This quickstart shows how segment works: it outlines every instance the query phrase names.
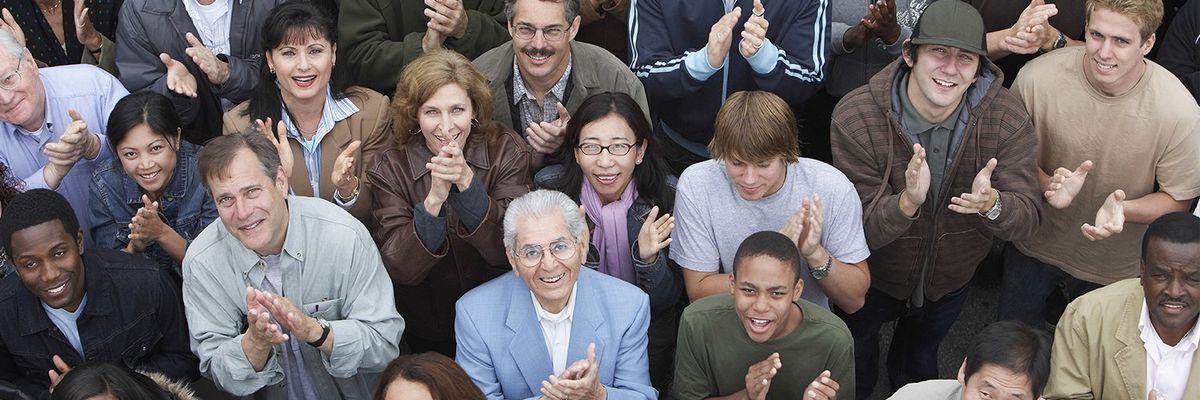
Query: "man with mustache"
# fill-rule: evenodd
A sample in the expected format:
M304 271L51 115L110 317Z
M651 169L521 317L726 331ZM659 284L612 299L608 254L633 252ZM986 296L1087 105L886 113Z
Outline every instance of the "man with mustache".
M1122 280L1082 296L1070 304L1058 323L1051 355L1051 373L1043 397L1048 400L1093 398L1097 399L1136 400L1144 399L1175 400L1200 398L1200 358L1195 357L1200 338L1197 327L1200 310L1200 218L1185 212L1174 212L1158 218L1149 225L1141 241L1140 278Z
M489 79L491 89L496 100L494 118L523 134L534 150L533 171L540 169L548 157L556 153L562 145L569 116L591 95L606 92L626 93L635 99L649 117L645 93L641 83L620 60L600 47L574 40L580 25L580 0L507 0L505 4L505 12L512 37L511 46L505 44L485 53L473 63Z

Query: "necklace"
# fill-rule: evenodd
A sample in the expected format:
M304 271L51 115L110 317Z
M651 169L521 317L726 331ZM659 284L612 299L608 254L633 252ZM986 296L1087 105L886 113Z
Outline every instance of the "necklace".
M35 1L41 10L45 13L52 13L58 10L62 3L62 0L57 0L54 4L50 5L45 5L40 1Z

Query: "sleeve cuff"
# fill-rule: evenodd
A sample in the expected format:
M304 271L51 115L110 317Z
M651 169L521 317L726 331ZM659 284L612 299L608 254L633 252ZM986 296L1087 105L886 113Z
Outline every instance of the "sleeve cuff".
M362 350L356 351L358 344L363 340L354 320L340 320L338 321L329 321L334 337L333 347L329 355L322 354L322 364L333 377L340 378L348 378L355 375L358 371L358 366L363 356Z
M895 43L888 44L880 40L878 42L889 55L899 57L902 51L903 43L910 38L912 33L911 29L903 26L901 26L901 31Z
M229 361L230 373L231 377L242 385L248 385L261 387L279 382L283 377L283 373L275 347L271 349L266 363L262 371L255 372L250 362L243 351L241 342L245 338L244 334L238 336L235 340L229 343L234 344L232 353ZM216 362L222 362L218 360L213 360Z
M693 78L699 81L705 81L718 71L720 70L721 66L713 67L708 64L707 55L707 44L706 46L685 56L684 65L689 75Z
M844 34L852 27L849 25L836 22L832 24L831 37L833 55L841 55L853 53L855 49L846 49L844 46Z
M488 211L489 204L487 194L482 187L478 175L474 175L472 182L467 191L461 192L453 193L446 202L457 211L460 220L468 232L473 232L482 222Z
M761 75L766 75L771 73L776 68L779 52L778 48L768 39L765 39L763 45L754 55L747 59L747 61L755 72Z
M339 193L335 188L333 197L334 199L334 203L344 209L348 210L352 208L356 203L359 197L359 193L355 193L351 198L347 200L343 200Z
M438 216L433 216L427 211L422 203L419 203L413 207L414 211L414 221L417 235L422 244L428 249L430 253L438 253L444 244L447 232L447 226L445 214L445 204Z

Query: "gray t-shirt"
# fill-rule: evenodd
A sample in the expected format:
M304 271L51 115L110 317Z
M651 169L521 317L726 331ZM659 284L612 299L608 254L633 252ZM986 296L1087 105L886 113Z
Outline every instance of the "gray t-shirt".
M802 158L788 165L786 180L778 192L759 200L749 201L742 198L728 178L723 161L709 160L690 166L679 179L675 207L676 227L670 249L670 257L682 267L699 272L731 273L736 250L743 240L753 233L766 230L779 231L801 205L804 198L815 193L821 197L824 216L821 243L834 258L846 263L855 263L865 260L870 254L863 231L861 202L851 182L834 167L816 160ZM808 264L802 260L805 288L801 297L828 309L827 297L808 272Z

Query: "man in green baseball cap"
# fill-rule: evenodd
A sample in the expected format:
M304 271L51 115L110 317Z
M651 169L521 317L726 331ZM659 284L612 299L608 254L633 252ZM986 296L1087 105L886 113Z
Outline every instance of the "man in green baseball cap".
M962 310L967 286L981 260L988 254L993 239L1018 240L1030 237L1039 223L1040 207L1035 155L1037 140L1021 101L1003 87L1003 73L986 58L986 31L981 17L973 6L958 0L941 0L933 2L923 13L904 46L901 57L841 100L832 114L831 137L834 165L854 183L863 205L864 232L873 254L868 259L872 280L863 308L852 314L840 314L855 338L856 395L861 399L869 397L877 380L879 327L898 319L887 366L892 391L908 383L937 378L937 348Z

